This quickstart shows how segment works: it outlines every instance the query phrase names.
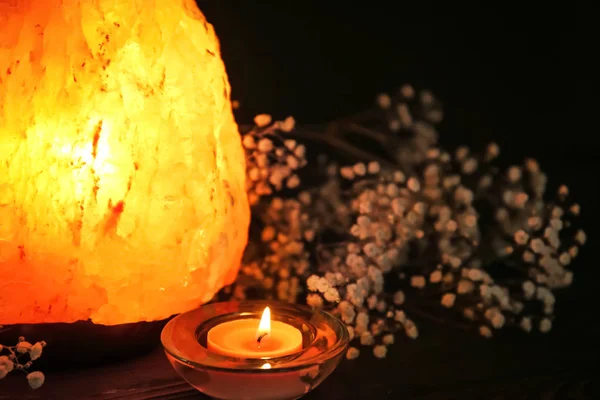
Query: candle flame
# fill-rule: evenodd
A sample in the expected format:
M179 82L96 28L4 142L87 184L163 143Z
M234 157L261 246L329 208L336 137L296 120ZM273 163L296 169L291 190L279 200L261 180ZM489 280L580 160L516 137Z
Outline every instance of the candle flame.
M259 325L257 332L257 340L260 345L260 342L263 338L271 333L271 317L270 308L266 307L263 312Z

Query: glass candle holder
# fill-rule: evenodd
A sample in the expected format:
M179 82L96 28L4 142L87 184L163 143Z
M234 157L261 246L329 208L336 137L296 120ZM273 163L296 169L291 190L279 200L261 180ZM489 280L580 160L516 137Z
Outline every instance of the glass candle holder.
M215 399L226 400L279 400L298 399L313 389L332 373L344 356L349 342L349 335L345 324L337 318L326 312L292 304L263 301L245 301L209 304L182 314L171 320L162 331L161 338L167 357L176 371L191 385L201 392ZM296 328L302 333L302 344L301 349L291 354L279 357L246 358L229 356L211 351L207 348L207 336L210 329L220 324L233 320L249 318L259 319L266 306L271 307L272 321L280 321Z

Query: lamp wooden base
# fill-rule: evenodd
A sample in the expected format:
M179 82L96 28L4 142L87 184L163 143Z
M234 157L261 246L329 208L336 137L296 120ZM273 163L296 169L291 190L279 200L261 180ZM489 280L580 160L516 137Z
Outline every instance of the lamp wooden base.
M43 340L47 342L42 357L34 362L35 370L52 371L97 366L132 358L142 355L152 350L160 345L160 332L169 319L158 321L132 323L112 326L98 325L88 321L82 321L71 323L25 324L6 326L0 332L0 343L7 345L16 345L19 336L24 336L26 340L32 343Z

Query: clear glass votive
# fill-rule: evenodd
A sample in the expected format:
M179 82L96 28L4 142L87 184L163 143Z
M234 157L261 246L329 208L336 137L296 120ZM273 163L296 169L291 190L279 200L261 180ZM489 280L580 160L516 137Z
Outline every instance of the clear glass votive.
M338 365L345 354L349 341L349 336L346 326L341 320L326 312L299 305L266 301L244 301L209 304L180 315L171 320L162 331L161 340L168 358L175 370L191 385L201 392L215 399L224 400L285 400L298 399L319 385ZM207 347L207 336L210 329L225 322L245 318L260 319L265 307L270 307L273 321L280 321L295 327L302 333L302 347L297 352L279 357L244 358L224 355L210 351Z

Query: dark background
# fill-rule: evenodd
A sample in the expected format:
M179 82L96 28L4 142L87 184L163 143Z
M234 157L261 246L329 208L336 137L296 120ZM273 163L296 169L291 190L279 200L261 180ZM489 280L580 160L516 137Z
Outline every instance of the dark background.
M347 2L329 1L197 1L219 36L235 99L242 103L237 122L248 123L256 113L270 113L279 118L292 114L300 124L321 123L368 108L379 91L392 92L405 82L431 90L444 102L445 120L440 129L442 144L451 148L461 143L477 148L494 139L501 147L506 162L520 162L525 157L536 157L550 177L549 189L565 182L583 207L583 224L589 239L577 263L574 287L558 296L558 317L551 335L510 333L489 341L442 326L422 324L420 341L399 340L385 361L376 360L369 354L357 362L343 363L339 370L309 397L316 399L477 398L600 398L599 310L596 289L600 277L594 251L598 243L594 228L597 218L596 178L599 144L598 136L582 124L585 80L578 70L578 38L575 2L557 5L502 2L471 4L460 2L394 1Z
M198 0L199 6L217 30L235 99L242 103L237 122L249 124L256 113L269 113L278 118L293 115L300 124L318 124L368 108L381 91L393 92L405 82L432 90L445 104L445 120L440 129L442 144L449 148L465 143L477 149L493 139L501 146L506 162L519 162L526 156L536 157L550 177L550 189L565 182L583 207L582 224L588 235L588 241L575 265L574 287L557 296L557 317L549 335L507 332L490 341L451 326L419 321L420 337L414 341L400 335L385 360L375 360L366 347L360 360L343 362L337 371L305 399L309 400L384 399L560 399L600 398L600 305L598 293L600 270L595 252L599 244L595 229L598 215L596 191L600 144L594 129L583 126L587 82L578 69L580 35L575 28L583 11L576 15L575 2L530 4L505 2L473 4L462 2L384 1ZM48 374L47 384L37 392L28 391L24 379L11 379L0 386L0 399L84 399L204 399L176 376L159 349L150 356L100 369Z

